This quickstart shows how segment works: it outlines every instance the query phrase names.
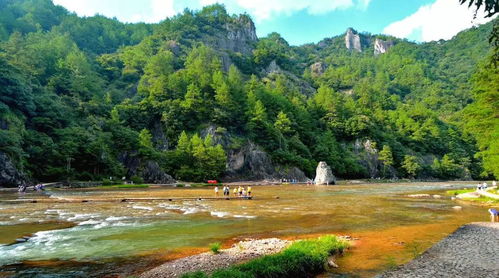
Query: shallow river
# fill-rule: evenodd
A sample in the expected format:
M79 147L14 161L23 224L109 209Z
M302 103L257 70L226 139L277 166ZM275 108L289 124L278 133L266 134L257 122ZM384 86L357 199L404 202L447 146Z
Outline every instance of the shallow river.
M474 221L487 221L486 208L457 203L444 194L446 190L467 187L464 183L400 183L394 184L345 185L324 187L300 185L266 186L253 186L254 200L195 200L173 201L164 200L125 202L86 202L56 203L50 201L73 200L101 200L139 198L213 197L212 188L162 188L115 190L90 189L84 190L50 190L43 194L33 193L23 194L0 192L0 276L35 277L124 277L137 274L166 260L205 251L209 243L220 241L226 246L239 239L267 237L298 238L328 233L352 236L354 246L338 262L340 268L321 277L369 277L395 265L406 262L463 224ZM407 198L408 193L429 193L443 195L442 199L423 199ZM13 203L8 200L37 198L45 201L36 203ZM23 236L31 236L26 242L11 244ZM456 205L463 206L462 210L452 209Z

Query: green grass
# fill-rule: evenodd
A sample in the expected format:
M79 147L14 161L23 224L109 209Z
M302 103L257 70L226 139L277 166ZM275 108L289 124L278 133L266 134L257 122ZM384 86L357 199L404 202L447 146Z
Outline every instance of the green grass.
M240 265L236 265L226 269L217 270L210 276L201 272L186 274L181 277L185 278L245 278L256 277L260 278L289 277L312 277L325 271L327 260L330 255L343 252L344 249L348 247L348 243L333 236L325 236L317 239L298 241L294 243L282 252L272 255L267 255Z
M214 242L216 243L211 243L209 246L210 250L214 253L212 254L218 254L220 253L221 243L219 242Z
M150 185L142 184L120 184L116 185L112 185L100 186L96 188L106 188L104 189L111 188L118 188L122 189L131 188L148 188L149 186Z
M463 189L459 190L452 190L446 191L447 194L456 196L457 195L465 193L468 193L476 191L475 189Z
M499 203L499 200L491 198L484 196L479 196L481 197L473 198L462 198L462 200L471 201L479 203ZM477 191L474 189L464 189L460 190L454 190L446 191L447 194L451 195L456 196L460 194L473 192ZM494 193L493 189L492 191L490 191L488 192Z

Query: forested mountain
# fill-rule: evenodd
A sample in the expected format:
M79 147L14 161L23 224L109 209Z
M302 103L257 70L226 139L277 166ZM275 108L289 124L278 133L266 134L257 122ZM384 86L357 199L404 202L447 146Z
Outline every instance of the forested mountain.
M221 4L209 6L199 11L185 11L158 24L127 24L100 16L80 18L48 0L0 0L0 133L0 185L14 185L27 180L98 179L126 176L151 182L169 182L172 178L184 180L290 178L304 179L313 176L318 161L326 161L338 176L344 178L382 177L403 177L459 179L498 177L498 69L486 62L491 51L487 39L494 22L461 32L451 40L419 44L382 35L373 35L349 29L342 35L325 39L317 44L291 46L277 32L258 39L251 18L246 15L229 15Z

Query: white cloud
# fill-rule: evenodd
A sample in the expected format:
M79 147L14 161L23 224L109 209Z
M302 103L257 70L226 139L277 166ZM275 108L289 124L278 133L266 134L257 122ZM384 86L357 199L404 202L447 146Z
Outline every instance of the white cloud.
M75 12L79 15L82 16L92 16L99 12L98 10L95 6L91 5L88 4L87 1L67 0L53 0L54 4L63 6L70 11Z
M413 14L399 21L392 23L383 29L383 33L406 39L416 32L421 34L420 41L431 41L443 39L450 39L459 32L472 26L485 23L493 19L490 18L484 19L484 14L481 10L477 15L476 19L473 19L474 13L474 9L468 9L467 5L459 5L458 0L437 0L432 4L425 5L421 7Z
M151 23L158 22L177 13L174 8L174 0L90 0L53 0L54 4L60 5L71 11L76 13L80 16L92 16L96 14L101 14L110 17L115 17L124 22L147 22Z
M245 10L259 21L267 19L274 15L280 14L284 14L288 15L298 11L305 10L310 14L316 15L319 14L323 14L334 10L350 8L354 7L362 9L366 9L371 0L316 0L312 1L308 0L199 0L199 3L203 6L215 3L223 3L227 5L236 3L240 7Z
M174 8L174 0L152 0L151 6L152 10L152 15L149 22L158 22L168 17L175 16L176 12Z

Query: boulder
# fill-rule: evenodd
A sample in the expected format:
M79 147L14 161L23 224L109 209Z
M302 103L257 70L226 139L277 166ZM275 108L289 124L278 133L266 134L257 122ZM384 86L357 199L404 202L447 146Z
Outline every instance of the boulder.
M331 166L328 166L326 162L322 161L318 164L316 171L316 176L314 180L315 184L318 185L324 185L335 184L336 180L334 176L330 167Z

